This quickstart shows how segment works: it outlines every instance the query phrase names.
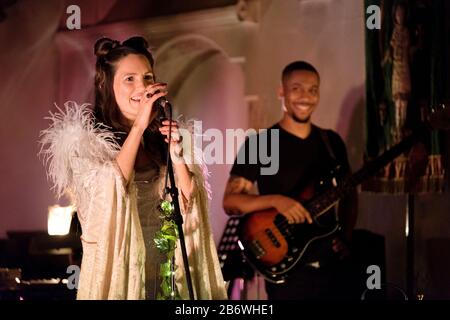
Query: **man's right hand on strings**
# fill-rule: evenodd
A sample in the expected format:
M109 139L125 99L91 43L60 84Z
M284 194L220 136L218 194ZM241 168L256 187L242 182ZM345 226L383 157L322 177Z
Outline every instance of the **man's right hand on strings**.
M271 195L258 195L250 194L254 183L244 178L237 176L231 176L228 181L226 187L223 202L223 206L228 215L236 215L245 214L265 209L274 208L281 214L291 223L304 223L306 220L309 224L313 222L309 212L298 202L288 197L279 194Z
M281 195L274 195L274 203L273 205L275 209L287 219L289 223L304 223L306 220L310 225L313 221L309 212L297 201L291 198Z

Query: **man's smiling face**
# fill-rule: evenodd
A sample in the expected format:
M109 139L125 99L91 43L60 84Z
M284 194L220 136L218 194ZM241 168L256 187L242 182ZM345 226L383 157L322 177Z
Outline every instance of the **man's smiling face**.
M320 95L319 88L320 81L318 76L315 72L304 70L298 70L293 72L284 79L279 93L280 97L284 98L284 104L287 110L287 114L297 122L302 123L307 123L311 121L311 116L318 104Z

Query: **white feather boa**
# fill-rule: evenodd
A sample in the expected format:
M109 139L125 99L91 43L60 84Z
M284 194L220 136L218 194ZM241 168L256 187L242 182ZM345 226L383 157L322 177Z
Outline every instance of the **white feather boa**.
M56 108L60 111L57 113L50 112L50 116L45 118L51 120L51 124L49 128L41 131L40 138L41 149L39 155L43 157L45 163L48 168L47 176L53 184L52 188L59 199L72 185L73 178L72 163L73 158L83 158L100 162L109 161L115 158L120 148L114 138L114 134L105 126L101 124L95 124L92 110L88 104L79 105L75 102L69 101L64 104L64 109Z

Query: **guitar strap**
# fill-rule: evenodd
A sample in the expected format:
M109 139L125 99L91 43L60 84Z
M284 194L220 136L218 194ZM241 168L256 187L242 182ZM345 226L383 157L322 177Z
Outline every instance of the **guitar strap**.
M318 127L319 132L322 139L327 149L328 153L330 157L335 163L337 165L339 164L332 147L330 142L329 135L328 135L326 130L323 129ZM338 222L339 220L338 211L337 209L339 205L338 203L335 207L335 217Z
M314 126L318 131L320 135L321 139L325 145L330 158L332 162L334 162L333 166L334 165L338 165L339 164L332 147L331 146L330 140L326 130L323 129L315 125ZM299 181L296 183L296 187L297 189L300 185L301 187L301 181ZM297 194L299 191L300 190L297 190ZM296 189L292 190L295 191Z
M324 142L325 145L329 154L329 155L333 161L337 162L337 159L331 145L328 134L325 132L327 131L321 128L318 128L320 134L323 142Z

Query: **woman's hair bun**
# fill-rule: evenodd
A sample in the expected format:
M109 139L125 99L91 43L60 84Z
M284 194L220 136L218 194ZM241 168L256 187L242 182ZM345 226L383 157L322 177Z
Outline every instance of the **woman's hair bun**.
M101 57L106 55L113 49L120 45L119 41L104 37L97 40L94 46L94 53L97 57Z
M143 37L139 36L133 36L135 37L130 37L130 38L124 41L123 41L122 45L125 46L130 47L139 51L144 50L145 50L148 48L148 44L147 40Z

